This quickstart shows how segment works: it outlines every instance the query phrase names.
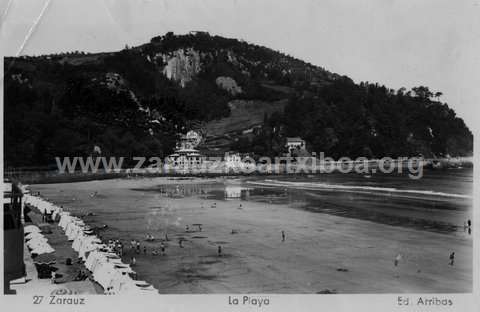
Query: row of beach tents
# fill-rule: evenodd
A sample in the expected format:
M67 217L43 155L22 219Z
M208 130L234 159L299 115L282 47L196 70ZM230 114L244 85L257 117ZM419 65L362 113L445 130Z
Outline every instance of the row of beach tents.
M157 294L158 292L153 286L144 281L138 281L131 277L136 275L129 264L124 264L119 256L113 252L112 248L103 243L94 233L94 231L79 218L73 215L54 204L40 197L27 194L23 196L25 203L35 207L44 213L51 214L53 220L58 220L58 225L64 230L68 240L72 242L72 248L79 254L79 258L85 262L85 266L92 274L94 280L102 286L106 293L111 294Z

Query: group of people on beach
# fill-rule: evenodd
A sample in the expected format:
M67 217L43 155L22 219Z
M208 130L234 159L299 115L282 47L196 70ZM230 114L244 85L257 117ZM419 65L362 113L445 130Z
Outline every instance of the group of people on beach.
M123 255L124 251L123 245L121 241L117 239L118 240L109 240L108 243L108 247L112 250L119 256L121 257Z
M156 250L154 250L152 251L152 255L157 255L161 254L163 257L166 253L165 252L165 246L163 242L160 245L160 252Z
M464 230L468 230L468 234L471 234L472 224L471 220L469 218L468 220L464 222ZM449 265L452 266L454 265L455 259L455 252L451 252L449 258Z
M130 243L131 248L130 248L132 252L134 252L137 254L141 254L141 253L143 249L143 254L146 255L147 253L147 247L145 244L142 249L142 247L139 241L132 239ZM160 247L160 251L155 250L152 250L152 255L165 255L166 245L162 242L161 241ZM146 233L146 241L147 241L151 242L155 240L154 236L150 234ZM132 263L134 259L134 257L132 257Z
M117 240L115 241L109 241L109 246L112 246L115 251L121 256L123 253L123 247L122 243ZM141 254L142 249L139 241L133 239L130 244L131 246L131 250L137 254ZM160 247L160 251L153 249L151 253L154 255L165 255L165 244L161 241ZM394 266L397 267L404 257L400 254L397 254L394 259ZM464 222L464 229L469 231L469 234L471 231L472 223L470 219ZM453 267L455 260L455 252L451 252L449 256L449 265ZM155 237L151 234L147 232L145 240L151 242L155 241ZM219 257L223 256L223 249L221 245L217 245L217 254ZM183 237L179 237L178 243L180 248L184 248L183 242L187 240ZM286 242L286 234L284 230L281 230L281 242ZM186 224L185 227L185 232L189 233L196 231L191 229L190 225ZM202 224L192 224L198 227L198 231L202 231ZM131 259L131 264L134 265L136 264L136 258L132 256ZM143 252L145 256L147 253L147 246L143 245ZM217 208L217 203L213 203L210 208ZM168 237L165 233L165 241L168 241ZM232 234L238 233L232 229L232 230ZM240 203L239 210L243 208ZM202 208L204 207L202 201Z
M394 259L394 266L397 267L402 259L403 258L401 254L397 254L397 255ZM449 265L452 266L454 265L455 257L455 252L451 252L449 256Z
M468 228L468 233L471 234L472 223L470 219L468 219L468 220L464 222L464 230L467 230ZM449 260L448 264L451 266L453 266L455 261L455 252L451 252L449 256ZM394 266L398 266L399 263L402 258L402 256L403 255L399 254L395 257L394 262Z
M468 233L470 236L472 228L472 223L470 219L468 219L468 220L464 222L464 231L467 231L468 229Z

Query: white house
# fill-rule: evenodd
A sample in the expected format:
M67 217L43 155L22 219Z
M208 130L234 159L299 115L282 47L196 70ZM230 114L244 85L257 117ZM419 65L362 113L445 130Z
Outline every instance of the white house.
M203 163L203 157L195 147L199 144L201 140L201 136L197 132L193 131L189 131L186 135L182 135L180 142L178 142L174 153L168 156L167 161L167 165L176 169L189 169L200 168Z
M231 153L226 153L224 159L225 167L227 172L231 170L232 170L236 171L241 169L243 167L243 163L241 157L239 153L235 153L229 154Z
M288 137L286 141L286 147L288 151L288 153L292 153L292 151L297 149L300 150L305 150L306 148L306 144L304 140L299 137Z

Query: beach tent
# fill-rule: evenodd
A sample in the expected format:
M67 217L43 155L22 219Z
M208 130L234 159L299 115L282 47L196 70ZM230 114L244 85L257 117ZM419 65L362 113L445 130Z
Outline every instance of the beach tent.
M33 248L35 246L46 244L47 244L48 238L47 240L44 236L38 235L36 236L34 236L27 240L26 243L27 247Z
M47 253L55 252L55 251L50 245L46 244L47 245L35 246L35 247L31 249L31 252L32 256L35 255L39 255Z
M69 212L61 212L60 215L60 220L58 224L62 229L65 229L67 225L70 221L72 217L71 217Z
M39 228L35 225L28 225L24 227L24 233L31 233L35 232L39 233L41 232L40 228Z
M106 289L110 286L112 281L115 274L116 273L112 263L105 262L101 262L97 264L93 273L94 280L100 284L104 289Z
M81 220L75 217L74 216L66 226L65 229L65 233L67 236L69 241L73 241L78 235L83 234L83 227L86 225Z
M93 236L88 236L84 239L79 247L78 254L79 252L79 257L82 259L86 258L87 253L100 248L104 248L106 247L98 237L91 235Z
M86 253L104 247L106 247L98 237L94 235L86 235L83 233L79 233L79 234L75 239L72 244L72 248L79 253L79 257L82 259L86 258Z
M39 255L47 253L54 252L55 250L49 245L47 241L48 241L41 233L37 232L31 232L25 237L26 241L26 245L30 250L32 255Z
M39 232L32 232L28 233L25 237L26 242L27 241L33 239L37 237L40 238L44 238L46 241L46 238Z

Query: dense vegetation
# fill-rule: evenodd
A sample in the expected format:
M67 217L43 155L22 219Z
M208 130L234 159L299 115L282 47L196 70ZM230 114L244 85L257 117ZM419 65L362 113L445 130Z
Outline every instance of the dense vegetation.
M231 149L265 155L277 155L283 151L285 136L300 136L306 140L310 151L323 151L330 156L408 156L421 154L425 156L466 155L472 152L472 134L465 125L446 104L439 102L440 93L433 94L424 86L408 92L403 89L395 91L380 85L367 83L355 84L349 78L330 73L324 69L272 50L233 39L228 39L203 33L178 36L169 33L164 36L154 38L147 44L113 53L87 54L79 52L35 57L6 58L4 87L5 163L7 167L54 165L54 156L87 156L92 154L94 146L99 146L104 156L164 156L172 152L179 133L186 131L193 124L201 124L230 115L228 102L234 99L273 101L288 97L289 101L284 112L265 116L263 126L252 135L241 136L232 141ZM162 71L165 64L161 57L180 49L192 48L201 54L201 70L183 87L176 81L167 79ZM214 80L221 75L231 77L242 87L243 93L233 95L217 86Z
M456 116L454 111L445 104L432 99L434 95L425 87L418 87L406 93L403 88L396 91L374 84L366 83L354 84L347 76L336 80L330 85L315 92L299 92L292 96L283 115L274 115L265 124L264 129L255 140L253 149L261 153L267 153L273 148L280 152L283 146L278 144L280 138L287 136L299 136L306 140L310 151L323 152L327 155L338 159L343 156L354 157L404 157L409 156L442 157L472 155L473 136L462 120ZM436 93L437 98L442 94ZM281 129L275 133L274 129Z

